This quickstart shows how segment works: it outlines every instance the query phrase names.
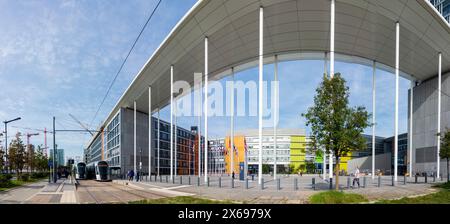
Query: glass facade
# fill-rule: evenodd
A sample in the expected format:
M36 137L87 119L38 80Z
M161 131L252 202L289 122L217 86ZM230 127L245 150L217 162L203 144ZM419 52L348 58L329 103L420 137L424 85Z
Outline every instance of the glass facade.
M221 138L222 139L217 139L209 140L209 152L208 157L210 158L208 162L209 169L212 173L216 173L221 174L225 173L225 157L224 153L225 147L225 139Z
M194 162L195 158L194 147L195 135L190 131L183 128L177 127L177 146L176 163L177 174L181 174L186 175L190 173L193 174L194 172ZM159 145L160 149L159 152L160 174L170 174L170 123L160 120L159 133L160 140ZM152 135L153 147L153 164L157 167L158 153L158 122L157 118L152 117L152 121L153 131Z
M285 164L283 165L288 165L290 162L291 138L291 136L277 136L277 164L280 165ZM248 161L250 165L254 165L258 164L259 158L259 137L245 137L248 145ZM263 164L274 164L274 136L263 136Z
M450 23L450 0L429 0L435 7L444 18Z
M120 156L121 150L120 148L121 142L120 133L121 135L120 117L120 113L119 111L106 128L106 144L105 157L110 167L120 167Z

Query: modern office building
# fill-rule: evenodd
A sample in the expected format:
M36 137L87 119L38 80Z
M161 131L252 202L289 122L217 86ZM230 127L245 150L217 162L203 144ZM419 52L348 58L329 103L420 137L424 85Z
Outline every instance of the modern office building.
M137 111L136 116L137 123L135 132L139 133L136 137L136 155L134 152L134 129L133 122L134 117L133 110L126 108L122 108L106 126L105 128L102 127L90 141L84 153L85 162L88 163L103 160L107 161L113 175L122 175L133 169L136 163L136 170L148 174L149 155L148 148L148 115ZM160 175L165 175L170 173L170 123L160 119L158 128L158 118L152 117L152 150L151 154L152 164L151 174L158 174L158 166ZM174 173L179 174L183 174L194 173L196 168L194 159L199 155L195 149L197 139L195 130L188 130L177 126L176 137L176 148L174 144ZM158 145L158 136L160 140Z
M254 76L254 80L263 79L264 64L276 64L283 61L300 60L323 60L330 75L335 74L335 61L354 63L372 67L374 81L381 70L395 74L395 81L402 77L411 81L410 106L408 136L409 145L412 149L411 170L441 170L444 165L437 156L438 137L443 130L450 125L450 101L439 98L437 92L449 92L450 81L446 74L450 69L450 27L448 22L439 15L439 10L445 16L447 9L446 2L432 2L438 7L436 11L431 1L421 0L414 1L328 0L252 0L244 1L240 0L210 1L199 1L186 13L147 61L105 119L105 128L123 109L150 114L173 103L174 89L174 81L182 80L190 84L198 84L193 74L198 72L203 73L204 83L209 80L217 80L253 67L258 67L259 75ZM145 127L145 122L138 120L134 123L131 119L127 128L121 127L120 147L132 152L137 146L130 140L137 137L139 142L148 139L148 130L133 131L133 125ZM399 120L399 82L395 84L395 110L392 124L398 134ZM208 116L202 115L204 135L208 137ZM121 167L124 158L128 162L133 156L119 151ZM267 92L261 87L257 95L260 100ZM258 117L258 130L263 128L262 117ZM301 158L302 154L294 154L292 158ZM207 96L203 104L210 104ZM443 77L442 83L438 83L439 77ZM377 89L373 88L371 92L375 95ZM260 145L248 142L255 147ZM264 113L258 109L259 116ZM260 175L257 182L262 183ZM393 177L397 181L397 172ZM266 156L266 163L271 160ZM182 95L190 93L185 90ZM126 138L121 135L132 135Z
M314 159L314 155L308 152L308 140L304 129L277 129L277 141L276 158L277 170L288 170L290 166L299 167L306 164L307 158L312 161ZM242 165L251 173L256 173L258 169L259 153L259 143L258 130L252 129L235 132L234 141L234 170L236 174L239 171ZM274 139L273 129L264 129L262 143L263 141L262 163L269 165L272 171L275 163ZM231 173L231 140L228 135L226 138L226 146L225 159L226 173Z
M438 11L446 20L446 21L450 23L450 0L429 0L435 7Z
M380 170L385 174L391 174L394 169L394 143L395 137L393 136L387 138L376 136L375 139L375 169ZM357 165L361 170L369 170L371 173L372 167L372 135L363 135L366 139L367 143L366 149L352 152L351 157L351 162L349 161L352 165L350 166L348 171L352 172ZM398 134L398 174L402 175L407 172L408 156L408 133Z
M407 166L409 163L408 156L407 158L408 152L408 135L407 133L403 133L398 135L398 166L398 173L399 175L403 175L407 170ZM394 170L394 136L387 138L384 141L384 149L385 153L391 153L391 169Z
M364 134L363 136L366 140L366 147L367 148L352 152L352 158L355 158L368 156L372 155L372 135L368 135ZM376 154L380 154L385 153L385 137L375 136L375 152Z
M209 150L208 157L210 158L208 161L208 169L210 173L215 174L225 174L225 139L223 138L220 138L216 139L212 139L208 141L208 146Z

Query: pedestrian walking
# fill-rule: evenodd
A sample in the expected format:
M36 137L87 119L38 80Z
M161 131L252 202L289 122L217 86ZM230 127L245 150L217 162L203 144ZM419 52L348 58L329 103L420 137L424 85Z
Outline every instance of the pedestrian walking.
M133 180L134 176L134 171L132 170L131 169L128 173L128 180L131 181Z
M360 183L359 180L360 176L360 172L358 167L357 166L354 172L354 177L352 185L353 188L355 184L355 181L358 185L358 189L360 187Z

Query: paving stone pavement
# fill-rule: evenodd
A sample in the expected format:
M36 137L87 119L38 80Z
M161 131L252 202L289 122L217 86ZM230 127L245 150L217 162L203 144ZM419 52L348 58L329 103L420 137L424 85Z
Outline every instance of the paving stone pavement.
M228 175L220 177L221 181L221 187L219 187L219 176L211 176L208 187L202 176L200 180L201 184L197 187L197 176L191 176L191 185L187 185L189 176L183 176L183 181L180 186L180 176L175 178L175 184L165 182L165 177L162 177L163 182L159 182L159 177L155 183L154 179L140 182L141 186L146 184L159 187L171 188L176 191L195 194L197 196L213 199L239 201L245 203L292 203L296 204L303 203L307 203L310 196L316 193L329 190L329 184L328 180L323 180L319 175L305 175L301 176L295 175L279 175L280 181L281 189L277 190L277 182L270 176L264 176L264 190L261 190L256 177L253 181L249 180L249 189L246 189L245 181L235 180L234 188L231 188L231 179ZM424 178L418 178L418 184L414 183L414 179L407 179L406 186L403 181L403 177L400 177L393 187L391 176L384 176L380 178L380 187L378 187L378 177L373 180L369 177L366 177L366 186L358 188L347 188L347 177L340 177L340 189L345 192L362 194L370 200L389 199L393 199L410 196L426 194L437 191L431 187L433 183L424 183ZM294 179L297 179L298 185L298 190L294 190ZM314 177L316 185L316 190L313 189L312 182ZM361 179L361 186L364 181Z

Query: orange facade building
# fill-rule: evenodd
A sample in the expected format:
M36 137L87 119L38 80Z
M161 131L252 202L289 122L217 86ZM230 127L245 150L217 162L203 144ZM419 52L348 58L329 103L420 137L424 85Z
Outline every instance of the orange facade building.
M225 145L226 149L224 157L225 157L225 171L227 174L231 174L233 170L236 176L237 175L239 174L239 164L241 163L245 163L245 153L246 147L245 136L235 136L234 138L234 142L235 148L233 160L234 160L234 170L231 169L231 160L232 156L231 145L231 140L230 136L227 136L225 140Z

